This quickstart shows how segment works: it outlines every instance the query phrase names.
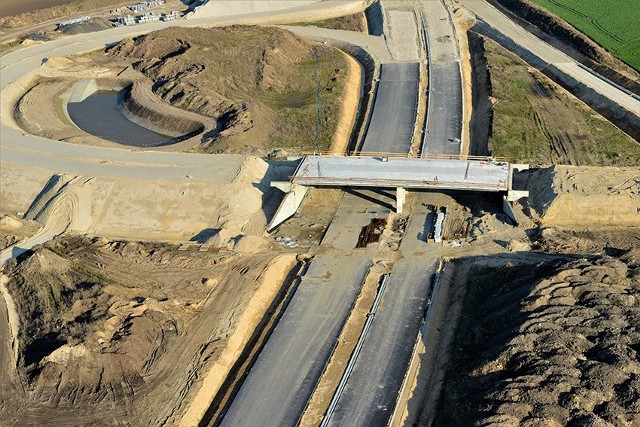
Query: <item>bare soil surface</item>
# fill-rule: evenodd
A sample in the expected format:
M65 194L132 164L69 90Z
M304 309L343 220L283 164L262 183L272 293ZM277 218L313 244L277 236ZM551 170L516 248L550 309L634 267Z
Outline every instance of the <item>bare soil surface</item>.
M359 65L340 51L330 46L308 43L287 31L276 28L234 27L221 29L171 28L134 39L126 39L106 52L68 58L52 58L39 72L41 78L36 80L17 105L16 116L23 128L37 135L74 142L111 146L118 145L89 135L71 124L64 111L64 102L77 78L96 79L99 86L134 85L126 105L129 112L142 122L162 129L174 123L203 123L205 132L180 143L159 148L163 150L193 150L211 153L235 153L284 156L290 151L297 152L316 149L315 140L318 133L318 148L328 149L340 129L341 139L349 140L348 122L341 125L340 112L346 108L353 110L358 101L360 80ZM318 123L318 104L321 109L321 122ZM349 88L351 96L345 99Z
M556 166L549 168L536 169L521 175L528 182L524 185L531 191L527 203L527 214L542 226L573 227L640 227L640 216L638 200L640 193L640 168L636 167L623 168L609 167L604 168L588 167Z
M222 365L234 363L229 355L220 360L228 345L243 347L244 338L237 337L234 330L239 326L243 335L251 333L264 314L248 304L256 294L266 302L265 310L282 283L265 284L261 276L279 278L269 267L277 256L272 250L248 257L226 252L178 251L176 247L162 244L109 241L105 239L68 236L55 240L44 247L11 262L3 273L10 277L6 285L15 302L19 319L17 374L2 387L11 389L11 393L3 393L0 408L3 425L40 424L44 421L67 425L144 425L175 424L197 390L198 378L215 362L220 376L224 374Z
M334 18L313 22L304 22L293 24L291 25L297 25L308 26L306 25L317 26L323 28L352 31L360 32L367 34L368 32L367 21L364 12Z
M475 263L468 277L468 290L452 353L452 363L448 369L435 426L488 426L637 425L640 421L639 395L640 305L637 298L640 285L640 235L633 229L567 231L543 234L538 247L550 252L571 254L586 251L591 253L577 259L558 260L531 264L512 260L499 265L487 263L480 258L468 260Z
M334 133L340 108L340 100L347 75L347 61L338 50L328 46L309 44L287 31L275 28L245 27L234 27L203 29L186 29L172 28L147 35L134 40L125 40L107 51L108 60L126 61L148 78L156 94L174 106L208 116L218 122L216 131L203 137L207 152L237 152L257 154L271 148L312 149L317 127L308 125L317 121L317 93L319 84L322 107L322 127L319 140L320 147L328 148ZM318 81L314 78L318 66Z
M2 250L13 245L23 239L32 235L41 226L33 221L28 221L12 215L0 215L0 250Z

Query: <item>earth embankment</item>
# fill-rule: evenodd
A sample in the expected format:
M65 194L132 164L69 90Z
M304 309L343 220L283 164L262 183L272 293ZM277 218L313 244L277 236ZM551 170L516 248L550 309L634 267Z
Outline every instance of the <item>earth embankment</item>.
M638 353L640 338L637 331L640 317L640 306L636 297L640 284L638 246L631 235L621 246L617 256L595 256L588 259L551 261L525 265L510 260L501 266L485 264L478 258L469 276L468 290L442 395L438 416L434 426L493 426L636 425L640 420L638 397L640 390Z
M550 168L536 169L530 173L528 186L530 193L528 204L534 217L538 217L540 222L545 226L574 227L586 226L591 227L640 227L640 215L638 201L640 194L640 168L588 167L555 166Z
M234 26L226 28L192 29L171 28L121 42L107 51L103 61L115 61L130 65L144 76L155 94L173 106L208 117L216 123L215 128L203 136L203 144L209 152L236 152L266 154L273 148L296 149L313 149L317 128L307 124L317 122L318 97L320 98L322 127L319 136L319 148L328 148L335 133L348 71L347 60L340 51L330 46L311 44L282 29Z
M187 139L203 132L207 123L206 117L201 116L196 113L191 113L172 108L167 112L167 106L158 99L146 85L138 83L135 83L125 88L122 94L121 108L126 116L131 120L137 122L150 129L161 132L168 130L172 132L180 135L179 140Z
M223 375L279 290L282 276L296 259L294 254L279 255L271 251L245 256L224 251L206 252L199 251L179 252L177 247L155 243L140 243L67 236L9 263L3 272L7 274L6 287L13 298L19 323L17 361L15 382L3 381L3 397L0 410L4 425L40 425L44 423L83 425L176 425L198 389L198 378L213 366Z
M489 0L492 4L510 11L518 22L532 32L597 72L635 93L640 95L640 74L634 69L615 57L605 49L587 36L565 21L554 14L528 0Z

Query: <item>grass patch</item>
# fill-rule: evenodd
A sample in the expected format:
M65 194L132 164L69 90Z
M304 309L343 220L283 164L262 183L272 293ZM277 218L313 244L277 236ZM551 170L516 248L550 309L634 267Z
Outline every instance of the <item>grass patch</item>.
M486 57L491 81L492 96L494 101L492 131L489 141L489 148L493 155L506 157L514 161L529 163L610 166L637 166L640 162L640 145L612 124L537 71L532 69L516 56L490 40L485 40Z
M640 26L637 21L640 16L640 1L634 0L533 0L533 2L557 15L591 38L620 59L640 71Z

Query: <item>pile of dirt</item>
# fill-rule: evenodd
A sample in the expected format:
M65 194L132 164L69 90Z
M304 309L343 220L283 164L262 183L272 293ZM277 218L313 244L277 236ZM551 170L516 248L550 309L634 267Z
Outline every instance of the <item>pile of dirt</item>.
M531 170L528 175L529 179L527 186L530 192L528 203L532 217L545 226L576 227L629 227L640 226L640 212L638 202L640 194L640 168L590 167L555 166L551 167Z
M363 12L335 18L312 22L305 22L293 24L291 25L311 25L323 28L358 32L367 34L368 32L367 21L364 12Z
M199 373L205 371L225 350L240 319L244 322L241 333L247 336L263 314L247 303L256 295L269 302L280 285L259 280L278 254L265 252L248 257L227 252L177 251L177 247L154 243L140 243L68 236L54 241L35 251L9 263L4 272L9 278L5 285L13 298L20 323L18 342L17 379L12 394L3 394L0 410L4 425L42 424L45 420L57 420L61 423L79 425L103 424L124 425L144 425L175 424L191 399ZM105 410L109 413L109 422L104 421ZM245 310L251 310L250 317L245 319ZM234 362L227 356L225 364ZM3 390L11 384L2 384Z
M11 215L2 214L0 217L0 250L2 250L33 234L40 226L35 222L23 220Z
M638 425L640 420L640 334L637 329L640 324L640 259L637 251L618 258L606 256L568 261L553 261L524 265L517 262L510 262L500 267L477 264L472 270L463 316L456 335L453 362L448 371L436 425L447 426L491 426Z
M317 127L308 125L317 121L317 102L320 95L322 110L322 128L319 142L322 147L329 148L340 110L340 100L347 74L347 63L341 52L332 47L307 43L288 31L272 28L232 26L224 28L205 29L197 28L171 28L136 38L124 40L106 52L109 59L128 63L146 77L155 94L174 106L210 117L217 124L215 129L203 138L210 152L237 152L261 154L275 147L313 149Z
M94 32L103 30L108 29L112 27L112 23L108 19L104 18L94 18L90 20L68 25L66 25L60 29L60 32L66 35L71 35Z

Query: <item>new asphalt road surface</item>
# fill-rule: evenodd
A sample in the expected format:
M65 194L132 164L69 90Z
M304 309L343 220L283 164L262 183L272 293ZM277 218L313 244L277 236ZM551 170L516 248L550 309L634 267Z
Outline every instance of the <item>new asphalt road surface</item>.
M423 139L422 150L422 155L447 154L460 154L462 127L463 98L458 46L456 40L455 30L450 16L441 0L421 1L421 14L423 18L425 35L427 39L429 78L427 121L426 132Z
M458 62L436 62L431 65L429 69L431 76L432 87L429 91L430 100L428 113L429 117L425 139L426 143L425 155L442 154L460 154L460 147L462 127L462 92L460 68Z
M400 260L395 265L366 339L343 393L330 420L330 426L358 426L367 427L386 426L393 412L412 353L416 338L427 304L429 292L436 267L436 260L423 258L419 260L413 258Z
M314 259L308 271L302 280L291 302L223 419L221 426L295 426L302 413L330 356L342 327L348 316L368 269L371 256L365 252L357 252L353 254L340 256L322 255Z
M419 81L419 63L386 63L381 65L380 78L378 84L372 114L366 136L361 151L366 152L391 153L409 153L415 123Z
M319 379L354 304L371 262L375 245L365 249L354 250L360 230L374 218L387 217L389 209L365 198L350 194L345 194L334 220L323 240L323 247L329 249L314 258L284 314L259 356L222 421L222 426L291 426L296 425Z

